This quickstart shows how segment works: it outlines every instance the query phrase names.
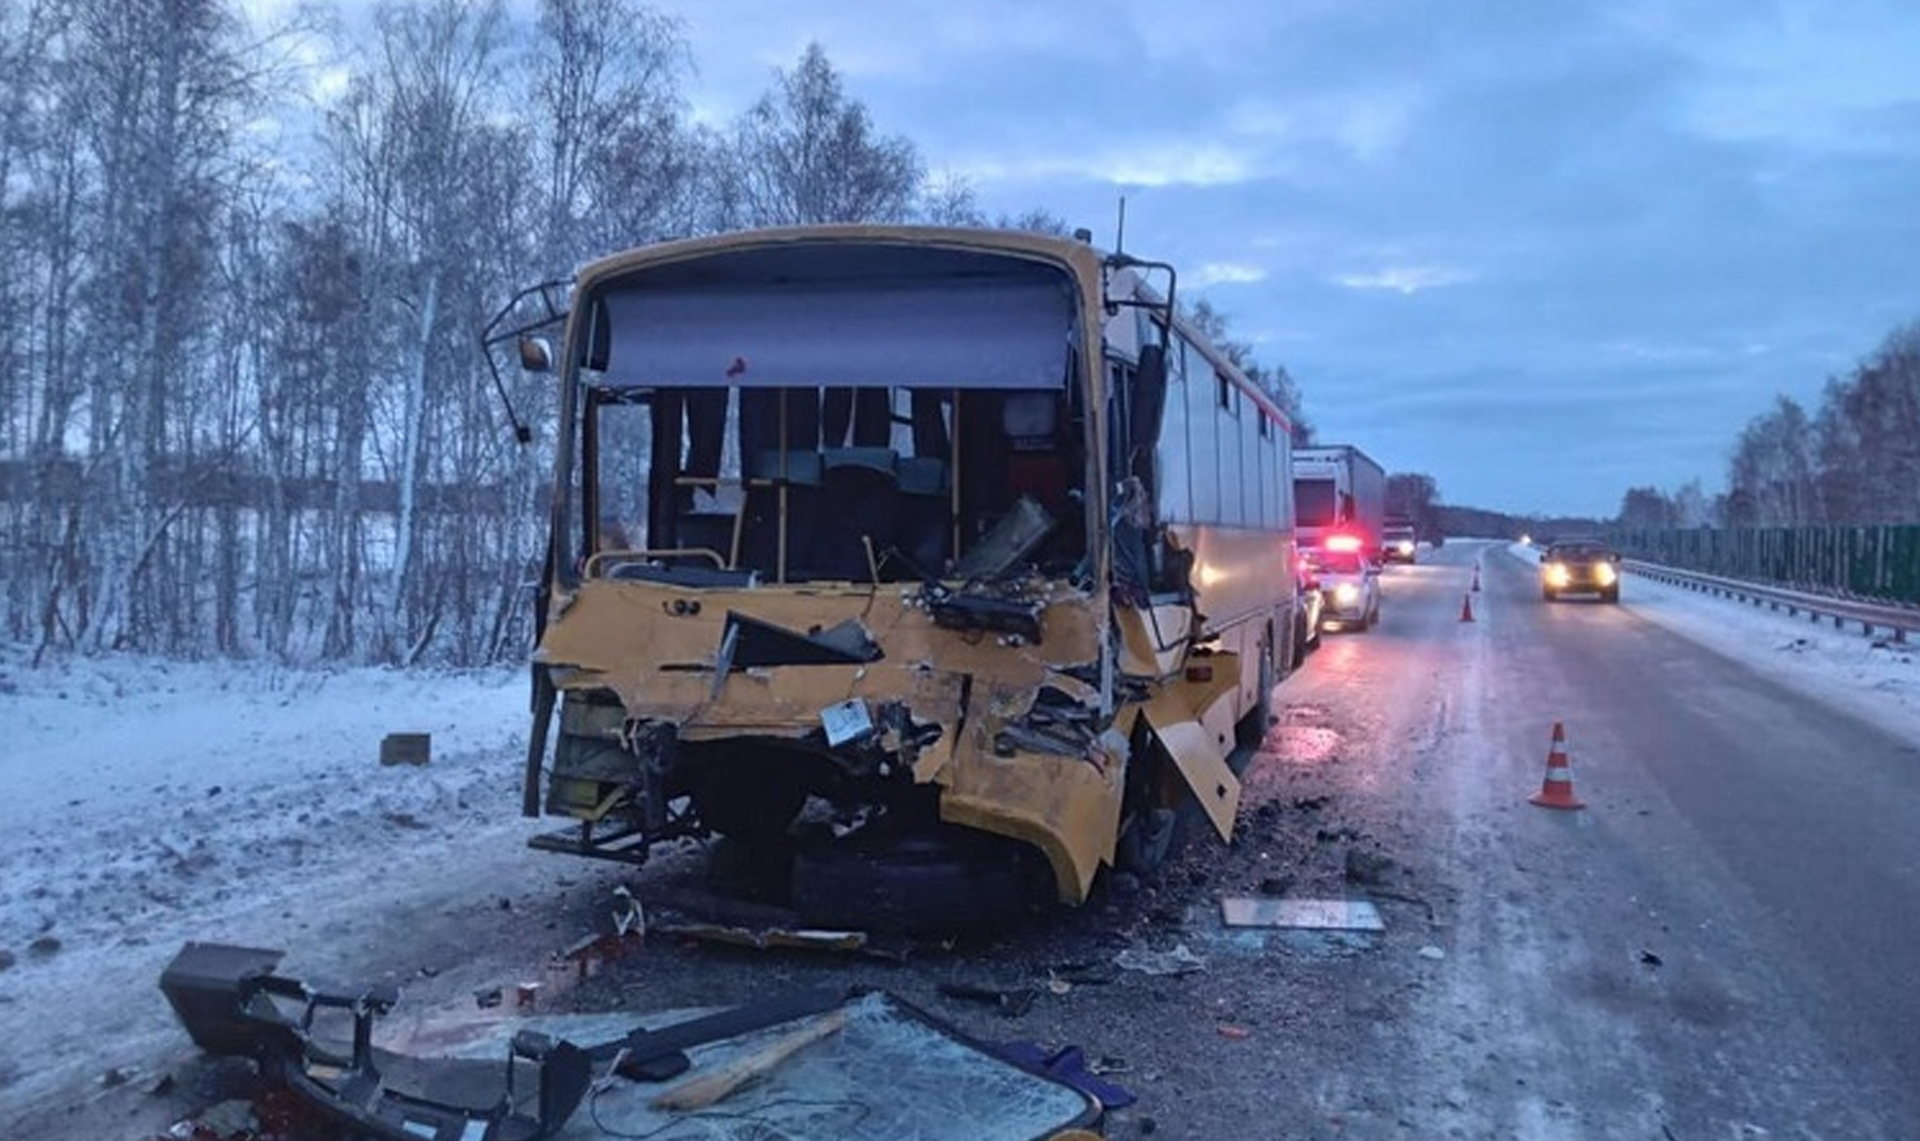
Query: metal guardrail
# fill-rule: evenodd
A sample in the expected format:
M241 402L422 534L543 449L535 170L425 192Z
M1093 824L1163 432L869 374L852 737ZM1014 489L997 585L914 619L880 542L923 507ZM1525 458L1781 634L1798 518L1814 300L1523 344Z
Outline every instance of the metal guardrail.
M1846 629L1849 624L1857 624L1868 637L1884 630L1895 643L1907 643L1909 635L1920 636L1920 608L1819 595L1678 569L1637 560L1627 560L1622 564L1630 571L1653 580L1701 592L1760 605L1795 616L1805 612L1811 621L1830 620L1835 629Z

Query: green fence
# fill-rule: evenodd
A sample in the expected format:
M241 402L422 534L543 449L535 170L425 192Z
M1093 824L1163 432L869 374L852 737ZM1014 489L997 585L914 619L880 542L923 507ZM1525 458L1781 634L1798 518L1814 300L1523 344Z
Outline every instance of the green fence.
M1920 526L1880 526L1876 527L1811 527L1721 530L1710 529L1618 532L1614 540L1627 557L1699 572L1817 592L1920 604Z

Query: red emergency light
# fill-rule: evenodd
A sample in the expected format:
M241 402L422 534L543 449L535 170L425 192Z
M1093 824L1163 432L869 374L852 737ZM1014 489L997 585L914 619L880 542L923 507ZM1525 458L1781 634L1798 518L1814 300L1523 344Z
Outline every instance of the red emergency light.
M1359 536L1345 533L1328 536L1324 544L1327 550L1337 552L1356 552L1362 549L1362 541Z

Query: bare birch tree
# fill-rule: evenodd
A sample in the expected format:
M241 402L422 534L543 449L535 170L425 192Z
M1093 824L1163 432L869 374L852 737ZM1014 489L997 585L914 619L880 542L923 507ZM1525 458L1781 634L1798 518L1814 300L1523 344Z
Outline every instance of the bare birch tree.
M1782 394L1771 411L1749 423L1737 442L1729 467L1729 508L1735 526L1788 526L1815 521L1817 510L1817 490L1813 457L1813 436L1808 416L1797 402Z
M540 264L527 267L557 277L584 259L624 246L688 232L687 204L699 169L697 150L684 127L681 85L691 65L682 22L632 0L542 0L532 99L546 165L544 185L547 207Z
M841 79L817 43L808 46L794 71L778 72L775 88L756 101L736 124L731 141L732 170L746 224L757 226L866 221L900 221L912 215L923 173L916 147L903 136L877 136L864 105L847 97Z

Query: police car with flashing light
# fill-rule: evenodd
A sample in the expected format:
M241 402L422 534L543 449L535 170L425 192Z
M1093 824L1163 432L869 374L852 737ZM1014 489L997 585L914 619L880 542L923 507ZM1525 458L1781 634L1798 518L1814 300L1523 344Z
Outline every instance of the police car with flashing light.
M1322 599L1319 628L1366 631L1378 622L1380 604L1379 567L1368 558L1359 539L1348 534L1328 537L1324 547L1308 552L1312 586L1317 586Z

